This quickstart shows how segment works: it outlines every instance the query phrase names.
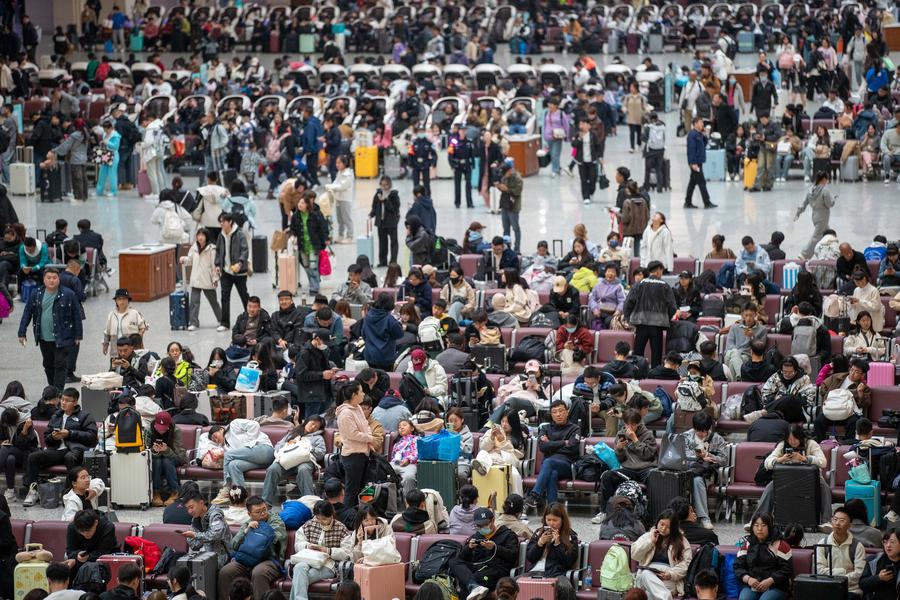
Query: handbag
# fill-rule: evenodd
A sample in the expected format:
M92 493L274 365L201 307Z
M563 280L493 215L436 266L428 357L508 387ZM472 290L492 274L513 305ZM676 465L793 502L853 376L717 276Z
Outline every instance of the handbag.
M851 480L859 484L866 485L870 484L872 480L870 468L868 462L862 461L849 468L848 474Z
M275 453L275 461L285 469L290 470L303 463L312 461L311 448L311 444L308 439L302 438L295 443L287 443Z
M318 271L321 276L329 276L332 272L332 268L330 259L330 255L327 248L320 251L318 257Z
M210 448L201 460L201 466L204 468L214 470L219 470L223 469L224 459L224 454L225 452L223 448Z
M401 562L401 556L395 545L394 538L389 536L373 539L367 539L362 542L363 563L368 566L376 566L396 564Z
M612 470L616 470L621 468L621 464L613 449L608 446L605 442L599 442L594 447L594 454Z
M325 553L307 548L298 551L290 557L290 562L295 565L303 563L318 569L323 567L329 561L329 556Z
M238 374L234 391L246 393L255 393L259 388L261 375L262 373L256 361L249 361L246 365L242 366Z
M598 176L597 183L597 187L602 190L609 188L610 182L608 178L602 168Z
M270 249L275 252L287 250L287 236L284 231L280 230L275 230L273 234L271 243L270 244Z
M689 455L688 440L684 434L667 434L662 437L660 456L658 463L659 468L664 470L681 471L689 470L692 458Z

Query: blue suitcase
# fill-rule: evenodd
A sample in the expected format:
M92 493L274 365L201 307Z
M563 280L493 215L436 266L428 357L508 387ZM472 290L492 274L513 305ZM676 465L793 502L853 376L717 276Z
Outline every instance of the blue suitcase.
M369 260L371 264L375 264L375 239L372 234L372 219L367 219L366 226L366 234L362 236L358 236L356 240L357 256L366 256Z
M481 157L476 157L473 162L473 166L470 175L470 187L476 190L480 190L480 186L481 172L480 168L481 162Z
M755 36L753 32L747 31L742 31L737 34L738 53L751 53L755 51Z
M705 176L708 181L725 181L725 149L719 149L717 150L707 150L706 155L706 161L702 168Z
M26 279L19 283L19 293L20 299L23 304L27 304L30 298L37 288L37 283L32 279Z
M189 281L186 271L186 267L182 264L182 272L181 289L174 292L169 295L169 308L170 328L173 330L182 330L187 329L189 322L189 296L188 287Z
M881 520L881 484L879 480L874 480L868 484L860 484L848 479L845 485L845 502L856 497L865 503L870 526L875 527L879 527Z

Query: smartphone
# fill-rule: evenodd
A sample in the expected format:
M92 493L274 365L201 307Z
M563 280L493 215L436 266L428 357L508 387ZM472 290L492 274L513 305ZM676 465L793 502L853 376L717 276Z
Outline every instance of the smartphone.
M178 529L174 530L174 532L179 535L181 535L186 531L181 529Z

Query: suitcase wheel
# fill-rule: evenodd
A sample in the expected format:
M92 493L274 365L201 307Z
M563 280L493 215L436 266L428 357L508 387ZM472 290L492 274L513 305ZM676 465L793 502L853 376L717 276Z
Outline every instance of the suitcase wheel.
M111 511L112 509L113 511L118 510L119 507L117 503L111 502L110 502L109 506Z
M149 508L149 504L145 503L141 503L139 507L141 511L145 511Z

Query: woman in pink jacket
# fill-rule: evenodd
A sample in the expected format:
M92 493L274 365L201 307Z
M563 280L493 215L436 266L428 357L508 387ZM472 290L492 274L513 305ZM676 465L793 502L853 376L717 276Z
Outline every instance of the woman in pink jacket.
M336 413L338 430L342 439L341 460L345 473L344 481L345 495L345 502L348 507L355 507L358 503L358 496L365 482L366 470L373 437L367 420L359 404L365 399L362 385L355 380L341 387L336 400L337 406Z

